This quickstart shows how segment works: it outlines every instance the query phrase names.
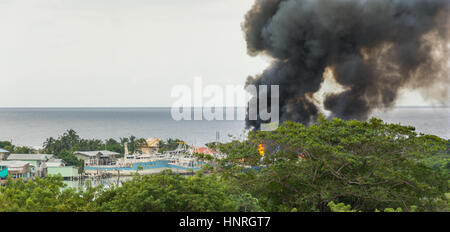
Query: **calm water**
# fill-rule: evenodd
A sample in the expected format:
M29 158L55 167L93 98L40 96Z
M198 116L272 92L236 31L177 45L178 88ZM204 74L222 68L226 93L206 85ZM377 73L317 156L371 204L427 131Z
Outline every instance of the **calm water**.
M371 116L375 117L380 118L387 122L394 123L399 123L403 125L408 125L416 127L416 131L422 132L427 134L431 134L439 136L443 138L450 139L450 132L449 128L450 124L450 108L437 108L439 107L433 108L432 107L426 108L396 108L390 111L386 112L380 111L376 112Z
M0 140L12 140L15 144L35 146L42 146L45 139L52 136L57 137L69 129L74 129L82 138L95 138L100 139L128 137L132 135L146 138L151 137L155 137L163 139L172 138L177 138L182 139L191 144L200 145L216 140L216 132L219 132L219 140L224 141L229 140L228 134L231 134L236 137L242 137L244 133L244 128L245 122L241 120L227 121L208 121L204 120L200 121L176 121L171 118L170 108L93 108L89 109L61 108L45 109L39 108L29 109L6 109L4 108L0 110Z
M216 140L216 132L220 132L220 141L228 141L230 135L241 139L245 133L244 128L245 122L241 120L225 121L174 121L171 116L169 108L93 108L89 109L71 108L55 108L51 109L35 108L24 108L18 109L0 108L0 140L7 140L19 145L42 146L45 139L52 136L57 137L69 129L73 129L85 138L96 138L101 139L127 137L133 135L137 137L156 137L164 139L171 138L180 138L191 144L200 145ZM396 108L387 112L377 112L373 115L389 122L415 126L417 130L425 133L434 134L446 138L450 138L449 126L450 116L450 108Z

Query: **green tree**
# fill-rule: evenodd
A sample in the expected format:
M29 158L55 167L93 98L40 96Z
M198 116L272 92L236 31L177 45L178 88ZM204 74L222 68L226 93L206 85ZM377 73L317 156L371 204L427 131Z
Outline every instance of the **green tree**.
M450 180L450 140L447 140L447 149L443 151L437 152L431 155L424 158L423 161L424 164L436 170L441 170Z
M0 148L4 149L9 151L12 150L13 144L12 146L11 142L7 141L0 141Z
M328 206L332 212L357 212L356 210L352 210L351 207L351 205L347 205L343 203L339 203L337 204L332 201L328 203Z
M159 145L159 151L163 153L167 151L171 151L176 150L179 146L181 144L185 144L185 142L184 141L179 139L174 139L170 138L166 141L160 140Z
M368 122L350 121L335 119L328 121L322 115L315 124L307 127L299 123L286 122L274 131L261 131L250 134L248 140L243 142L235 141L220 146L220 150L228 155L226 159L220 161L220 170L232 181L258 198L266 211L291 211L294 207L300 211L330 211L329 202L339 202L351 206L352 210L373 212L377 209L394 208L401 208L406 212L412 204L423 211L434 210L438 207L437 200L445 198L444 193L448 192L448 180L442 173L424 165L420 160L446 148L446 141L436 136L417 134L412 127L407 127L395 124L387 124L378 119L372 119ZM266 152L263 158L257 151L259 144L263 144Z
M170 171L164 171L163 173L149 176L136 176L130 181L126 182L120 187L116 187L108 189L100 196L97 202L101 207L101 211L120 211L143 212L197 212L220 211L235 211L237 206L232 195L228 191L229 186L218 175L212 175L206 176L200 173L193 177L184 177L179 175L175 175Z
M71 188L67 188L63 189L65 186L62 181L62 176L47 176L45 179L37 178L33 180L25 182L22 180L16 180L8 179L5 185L0 187L0 211L15 212L59 212L92 211L96 211L96 205L94 200L96 199L99 192L99 188L93 188L88 186L85 191L78 192L78 190Z
M11 143L12 142L6 141L0 141L0 148L7 150L11 153L22 154L29 154L33 153L33 149L29 147L23 146L16 146Z
M129 143L130 152L133 153L138 150L136 149L145 143L145 139L138 139L132 135L130 138L122 138L119 142L114 139L109 139L104 142L98 139L84 139L79 136L74 130L68 130L62 135L56 139L52 137L48 138L44 143L44 147L43 151L48 154L54 154L58 158L63 159L68 165L72 165L82 167L82 161L79 160L72 154L76 151L86 151L107 150L117 152L123 154L124 152L124 144Z

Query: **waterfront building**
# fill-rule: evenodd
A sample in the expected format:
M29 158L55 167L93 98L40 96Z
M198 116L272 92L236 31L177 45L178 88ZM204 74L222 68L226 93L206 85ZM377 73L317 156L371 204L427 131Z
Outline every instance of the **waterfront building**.
M216 159L221 159L225 158L225 155L215 150L211 149L207 147L199 147L201 148L194 149L193 152L194 153L206 155L209 155Z
M29 162L21 161L1 161L0 164L0 169L3 170L3 175L5 174L4 171L5 169L7 173L7 176L11 176L13 178L21 178L28 179L33 177L33 175L32 171L33 167Z
M117 156L121 154L115 152L103 150L104 151L78 151L74 152L74 155L79 159L83 160L84 162L84 166L95 166L110 165L114 165L116 161Z
M217 154L217 152L207 147L201 147L196 149L192 152L194 153L208 155L213 155Z
M66 180L70 180L76 178L78 178L79 174L78 172L78 168L73 166L52 166L52 164L49 164L51 165L47 167L48 171L47 175L60 175Z
M50 167L62 167L66 166L66 163L61 159L53 158L51 159L50 159L46 162L47 168Z
M32 166L32 176L43 177L45 177L47 173L47 169L46 162L54 156L50 154L10 154L7 159L9 161L22 161L30 163Z
M139 146L138 149L142 154L154 154L158 152L159 148L159 144L160 140L157 138L147 138L146 140L146 144Z

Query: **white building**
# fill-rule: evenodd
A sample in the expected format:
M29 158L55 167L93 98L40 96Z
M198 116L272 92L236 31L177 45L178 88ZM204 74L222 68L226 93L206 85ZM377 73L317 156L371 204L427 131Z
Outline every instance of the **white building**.
M53 159L50 159L46 162L47 168L50 167L62 167L66 166L66 163L61 159L51 158Z

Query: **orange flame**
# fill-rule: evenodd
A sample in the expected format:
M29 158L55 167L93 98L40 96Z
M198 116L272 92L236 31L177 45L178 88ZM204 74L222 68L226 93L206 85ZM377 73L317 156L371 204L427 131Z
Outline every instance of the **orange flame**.
M261 144L259 144L258 149L259 154L262 156L264 156L265 150L264 146Z

